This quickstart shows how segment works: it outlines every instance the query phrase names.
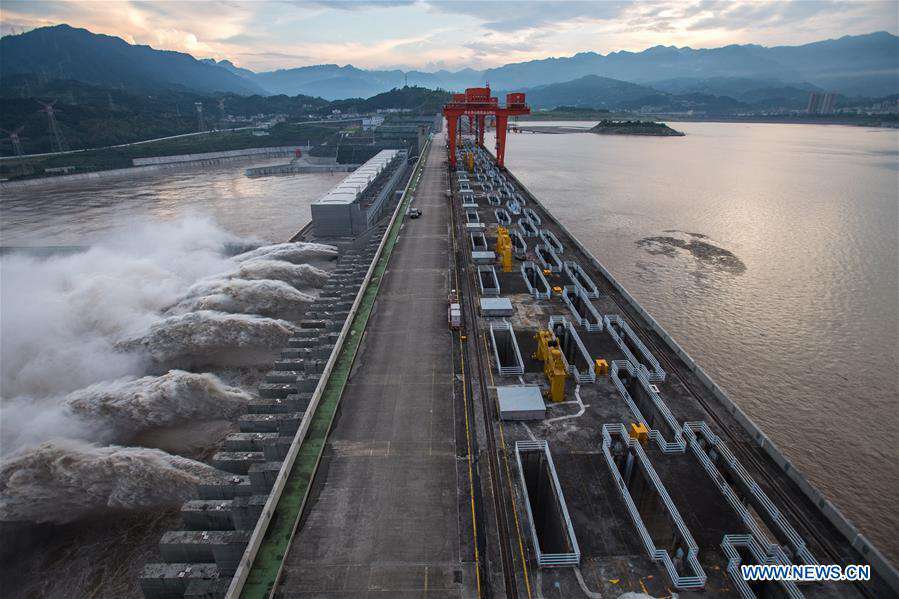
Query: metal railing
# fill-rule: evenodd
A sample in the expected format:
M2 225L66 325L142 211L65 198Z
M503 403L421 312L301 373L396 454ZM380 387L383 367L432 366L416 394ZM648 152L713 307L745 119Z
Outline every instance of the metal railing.
M722 551L728 559L726 569L739 595L744 599L758 599L756 594L743 577L740 567L744 560L737 547L741 547L755 559L757 564L775 564L782 563L777 556L767 555L752 535L724 535L721 544ZM791 581L773 581L768 584L778 585L784 595L792 599L800 599L804 596L799 590L795 583Z
M597 299L601 295L595 283L586 273L580 265L573 261L565 261L563 266L565 274L570 278L575 285L581 288L585 296L591 299Z
M569 361L563 350L562 356L569 371L573 373L578 383L584 384L589 383L594 383L596 379L596 375L591 357L572 322L563 316L550 316L549 321L549 328L555 336L556 325L561 324L565 329L574 344L576 350L581 356L587 367L583 370L578 368L576 364Z
M562 298L575 320L580 324L589 332L600 332L603 328L603 318L592 303L586 296L580 287L566 285L563 289ZM586 314L582 314L575 306L576 299L583 308Z
M499 322L492 322L490 325L490 335L494 351L494 355L498 370L502 375L522 375L524 372L524 365L513 327L506 320ZM497 341L497 334L508 342L509 346L501 350ZM501 351L509 354L510 361L505 363L501 357Z
M683 431L693 453L727 501L736 512L766 553L771 554L782 548L770 540L728 481L736 479L744 499L748 498L752 506L770 529L775 534L788 544L790 552L804 564L813 565L818 563L807 547L805 541L796 531L720 438L712 432L707 423L703 422L688 422L684 424ZM719 464L727 468L730 477L725 477L718 468Z
M666 378L666 373L657 360L634 332L626 321L618 315L605 315L604 320L606 328L621 350L632 363L645 374L649 381L656 382L664 382ZM628 341L641 353L643 360L638 359L631 350Z
M639 442L629 436L623 424L604 424L602 430L603 441L602 450L606 461L650 559L660 563L668 574L676 589L700 589L704 587L707 577L698 559L698 547L677 509ZM672 557L666 549L661 549L656 546L646 527L612 454L612 435L619 436L626 450L634 453L639 466L659 497L686 550L682 562L692 573L684 576L679 572Z
M548 299L551 295L551 288L548 282L544 276L541 269L533 261L526 261L521 264L520 270L530 294L536 299ZM528 272L532 272L537 282L537 287L531 282Z
M519 472L519 479L525 500L525 505L530 525L531 536L537 557L537 562L540 567L563 567L579 565L581 556L576 537L548 444L545 440L535 440L533 441L516 441L515 446L515 454ZM522 459L522 453L532 451L541 452L551 478L553 494L565 524L565 530L568 546L572 551L555 553L544 553L537 535L537 528L531 507L531 500L526 481Z
M657 444L663 453L669 454L685 452L687 444L682 433L681 429L670 410L661 398L659 394L654 391L651 384L642 371L634 366L629 360L614 360L610 368L610 378L637 421L643 424L649 431L649 435ZM619 373L623 370L633 377L650 399L650 403L666 424L670 432L671 440L667 440L659 429L650 425L622 381Z

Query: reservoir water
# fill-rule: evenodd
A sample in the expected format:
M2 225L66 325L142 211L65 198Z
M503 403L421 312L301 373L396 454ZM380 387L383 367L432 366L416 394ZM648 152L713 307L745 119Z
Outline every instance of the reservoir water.
M899 131L838 126L760 124L672 123L688 135L678 138L641 138L590 134L509 134L506 165L614 275L828 497L895 562L899 557L899 449L899 223Z
M211 218L227 231L241 237L254 237L273 242L286 241L311 219L310 204L345 177L342 173L277 176L249 178L243 174L249 163L237 165L225 165L205 170L173 171L132 178L115 179L34 189L13 189L0 192L0 229L2 246L36 246L87 245L96 239L145 221L168 221L187 216L201 216ZM252 163L257 166L286 162L283 158Z

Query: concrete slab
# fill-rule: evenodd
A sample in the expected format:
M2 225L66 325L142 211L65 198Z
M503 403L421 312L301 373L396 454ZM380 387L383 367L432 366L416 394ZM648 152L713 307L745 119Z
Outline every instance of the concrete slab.
M286 557L284 573L275 595L279 597L422 597L461 597L463 585L457 483L453 396L452 337L446 326L446 301L449 291L449 211L442 182L445 159L436 142L416 193L416 202L424 217L404 224L386 273L335 420L295 539Z

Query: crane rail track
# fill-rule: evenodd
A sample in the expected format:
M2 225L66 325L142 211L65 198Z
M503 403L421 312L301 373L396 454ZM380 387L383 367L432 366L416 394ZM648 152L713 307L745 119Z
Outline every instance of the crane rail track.
M484 374L490 367L485 363L482 349L479 340L475 285L472 281L473 272L465 259L465 236L461 226L464 221L458 212L454 193L453 210L453 234L461 241L456 248L456 266L461 287L459 298L465 309L467 329L472 341L464 345L463 351L474 354L474 362L475 366L472 370L477 373L487 446L489 480L492 488L493 505L496 517L500 552L505 583L505 597L518 598L516 575L514 561L511 555L511 540L509 532L502 475L498 462L498 453L493 425L493 420L496 410L491 411L492 404ZM489 570L488 573L488 592L493 592L489 585Z

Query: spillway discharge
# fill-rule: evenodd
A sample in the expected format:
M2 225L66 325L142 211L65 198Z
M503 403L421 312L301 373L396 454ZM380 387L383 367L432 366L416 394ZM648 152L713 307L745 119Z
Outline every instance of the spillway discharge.
M223 473L203 463L166 453L157 449L113 446L100 447L76 440L62 439L44 443L27 452L13 455L0 466L0 520L65 523L109 509L136 509L162 505L174 505L193 496L197 483L222 478Z
M207 219L186 218L176 222L148 223L110 236L80 253L39 258L13 253L0 258L0 321L3 331L0 350L0 520L67 522L110 508L133 509L178 502L190 496L198 480L223 475L210 466L155 449L112 446L145 429L177 425L193 419L220 419L236 415L253 396L227 384L214 374L182 370L251 366L266 363L297 329L295 323L329 276L326 268L337 259L337 248L319 244L295 243L263 245L235 237Z

